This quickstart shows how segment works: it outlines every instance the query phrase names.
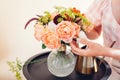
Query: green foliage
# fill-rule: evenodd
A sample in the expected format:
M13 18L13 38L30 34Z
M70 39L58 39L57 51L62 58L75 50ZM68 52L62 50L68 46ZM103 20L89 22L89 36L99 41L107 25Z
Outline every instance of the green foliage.
M76 18L80 18L82 22L82 25L90 26L91 24L87 19L84 15L83 17L83 14L79 12L73 12L73 8L68 8L57 6L55 8L60 15L64 18L67 19L68 17L72 19L73 23L76 19ZM66 17L66 15L67 15L67 16Z
M10 71L14 73L16 77L17 80L22 80L21 73L22 68L22 64L21 61L16 58L16 61L8 61L7 64L9 65L10 69Z
M42 43L42 49L45 49L46 47L46 45Z
M73 22L75 22L77 20L77 22L76 22L78 25L85 26L83 25L88 26L92 25L91 24L87 18L85 18L87 17L83 15L80 11L75 8L67 8L59 6L56 6L54 7L56 11L54 12L58 12L59 15L60 13L61 18L59 18L58 17L57 22L60 22L66 20ZM39 16L38 21L41 22L42 25L48 25L49 22L53 20L51 17L51 13L47 11L45 11L44 14L45 15ZM78 21L81 23L77 23ZM80 19L78 20L76 19Z
M59 18L58 17L57 22L59 22L63 21L63 18Z
M51 14L49 12L45 11L44 14L44 16L42 16L37 20L39 21L44 25L48 24L51 20L50 16L51 18Z

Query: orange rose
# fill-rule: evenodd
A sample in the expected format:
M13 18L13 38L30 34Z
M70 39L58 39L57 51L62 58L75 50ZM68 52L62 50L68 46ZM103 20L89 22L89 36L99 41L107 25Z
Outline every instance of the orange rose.
M71 22L67 21L63 21L57 25L56 28L56 32L59 38L68 43L69 42L71 41L74 36L76 32L75 33L75 28Z
M42 36L42 39L44 43L48 48L55 49L60 47L60 40L57 35L53 32L50 31L46 33Z

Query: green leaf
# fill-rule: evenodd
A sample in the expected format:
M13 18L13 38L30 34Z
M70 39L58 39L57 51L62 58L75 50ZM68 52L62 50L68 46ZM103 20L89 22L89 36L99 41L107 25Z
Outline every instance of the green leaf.
M18 59L17 57L16 59L18 70L21 70L22 68L22 64Z
M59 22L63 21L63 18L59 18L58 17L57 22Z
M44 44L42 44L42 49L45 49L46 47L46 45Z
M47 11L45 11L44 14L49 15L51 14Z
M10 68L10 71L14 73L17 80L22 80L21 73L22 68L22 64L21 61L16 58L16 61L8 61L7 63Z

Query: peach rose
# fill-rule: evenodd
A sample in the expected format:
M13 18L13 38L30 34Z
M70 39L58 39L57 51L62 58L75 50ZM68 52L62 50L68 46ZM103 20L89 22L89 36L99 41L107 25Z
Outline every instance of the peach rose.
M35 27L34 32L35 30L34 35L34 36L39 42L41 39L43 34L44 34L49 31L50 31L47 27L46 25L45 27L39 22L37 22L34 27Z
M63 21L57 25L56 28L56 32L59 38L68 43L69 42L71 41L74 36L76 32L75 33L75 28L71 22L67 21Z
M73 23L72 24L75 28L76 34L74 36L75 38L79 37L80 29L81 31L81 26L77 25L79 24Z
M35 30L34 35L34 37L39 41L40 41L42 36L44 33L44 26L42 25L38 22L37 22L34 27L35 27L34 32Z
M53 32L50 31L46 33L42 36L42 40L47 47L53 49L59 48L60 46L60 40L57 35Z

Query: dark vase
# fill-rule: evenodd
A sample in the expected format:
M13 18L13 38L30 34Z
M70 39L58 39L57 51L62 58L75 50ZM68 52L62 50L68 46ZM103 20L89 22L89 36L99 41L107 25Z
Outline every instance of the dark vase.
M93 74L98 71L98 66L97 65L96 58L94 57L78 56L77 58L76 67L75 68L76 72L83 74L87 75L86 74L88 75Z

